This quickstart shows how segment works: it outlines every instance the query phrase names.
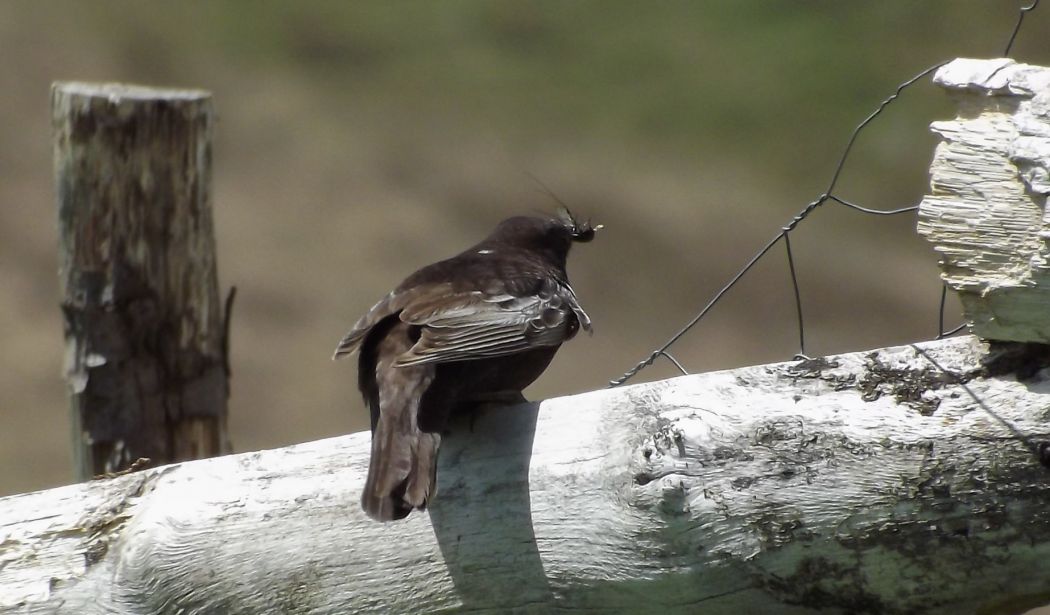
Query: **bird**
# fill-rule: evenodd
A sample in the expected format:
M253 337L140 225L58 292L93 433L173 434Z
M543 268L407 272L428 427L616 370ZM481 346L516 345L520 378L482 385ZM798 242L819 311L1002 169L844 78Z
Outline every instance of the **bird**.
M549 365L559 347L582 329L591 332L591 320L580 304L565 272L567 256L573 243L591 241L602 226L578 221L564 205L554 216L519 216L503 219L483 241L452 257L418 269L372 307L339 342L332 359L358 354L358 387L370 412L372 437L368 474L360 502L366 514L377 521L400 520L416 509L423 510L436 497L437 457L442 434L451 415L487 404L508 404L525 402L521 391L535 381Z

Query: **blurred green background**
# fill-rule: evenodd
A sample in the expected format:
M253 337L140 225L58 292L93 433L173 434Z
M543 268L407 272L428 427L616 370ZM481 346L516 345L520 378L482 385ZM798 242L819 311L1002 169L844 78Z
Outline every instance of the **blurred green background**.
M771 236L825 187L851 129L902 81L932 63L955 57L998 57L1016 18L1017 2L972 0L848 2L535 2L509 1L390 2L6 1L0 7L0 320L6 325L0 359L0 495L49 487L71 481L68 410L63 379L48 97L52 80L93 80L204 88L213 91L219 116L215 145L215 207L221 284L240 289L233 322L232 439L237 451L274 447L361 429L367 424L351 364L329 361L334 345L351 323L406 274L475 242L505 215L554 210L528 174L538 177L575 210L607 226L595 242L575 249L569 273L597 331L568 344L529 396L539 398L601 388L669 337ZM934 254L914 233L914 217L871 218L828 204L792 234L803 292L810 354L851 351L930 338L936 332L939 285ZM789 359L797 349L793 302L782 249L777 249L673 351L694 372ZM953 114L945 95L924 79L861 136L838 193L869 207L893 208L916 204L924 192L933 145L927 123ZM1050 6L1030 14L1012 55L1022 61L1050 65ZM671 377L674 370L659 362L634 381ZM958 308L950 302L949 322L956 323Z

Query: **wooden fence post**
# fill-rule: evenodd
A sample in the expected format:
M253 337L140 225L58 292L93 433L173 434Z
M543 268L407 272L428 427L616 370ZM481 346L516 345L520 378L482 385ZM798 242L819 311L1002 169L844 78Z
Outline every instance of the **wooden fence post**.
M229 451L226 427L228 384L226 323L218 293L211 201L211 136L214 119L209 92L155 89L135 85L71 83L54 83L51 96L55 170L60 236L60 279L66 342L65 370L71 394L75 468L79 479L124 469L141 457L156 464L212 456Z
M1050 218L1046 211L1050 178L1050 68L1017 63L1009 58L991 59L959 59L938 70L934 82L948 90L960 109L955 119L935 122L930 127L940 138L931 169L931 189L920 205L918 231L933 244L940 257L944 282L958 294L973 333L987 339L1050 344L1050 245Z

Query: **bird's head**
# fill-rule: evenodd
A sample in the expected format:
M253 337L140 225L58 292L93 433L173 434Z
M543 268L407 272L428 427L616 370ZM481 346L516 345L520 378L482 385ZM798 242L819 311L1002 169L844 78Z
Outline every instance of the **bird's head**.
M531 252L538 255L544 255L563 268L569 251L573 242L588 242L593 240L595 233L603 226L578 221L567 208L562 207L555 217L518 216L503 220L486 240L486 244L511 246Z

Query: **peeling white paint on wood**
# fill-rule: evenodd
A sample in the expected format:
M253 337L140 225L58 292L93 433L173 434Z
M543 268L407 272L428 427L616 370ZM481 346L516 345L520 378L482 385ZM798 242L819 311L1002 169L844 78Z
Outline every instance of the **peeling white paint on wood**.
M0 499L0 613L397 613L579 610L606 613L667 613L958 612L1050 588L1050 474L1011 432L909 346L798 363L775 364L685 377L482 412L472 426L464 419L442 443L438 498L429 514L415 513L403 522L380 524L367 519L358 505L368 457L368 433L271 450L179 464L96 482ZM1050 386L1043 371L1031 381L979 376L983 345L970 337L922 344L1000 417L1037 441L1050 438Z
M931 192L920 204L918 231L934 244L941 257L944 280L958 293L972 332L986 339L1050 343L1050 322L1045 315L1050 309L1050 218L1046 210L1046 198L1050 191L1050 68L1015 63L1009 59L976 60L959 58L938 70L933 81L948 90L959 108L956 120L934 122L930 128L941 138L931 166Z

